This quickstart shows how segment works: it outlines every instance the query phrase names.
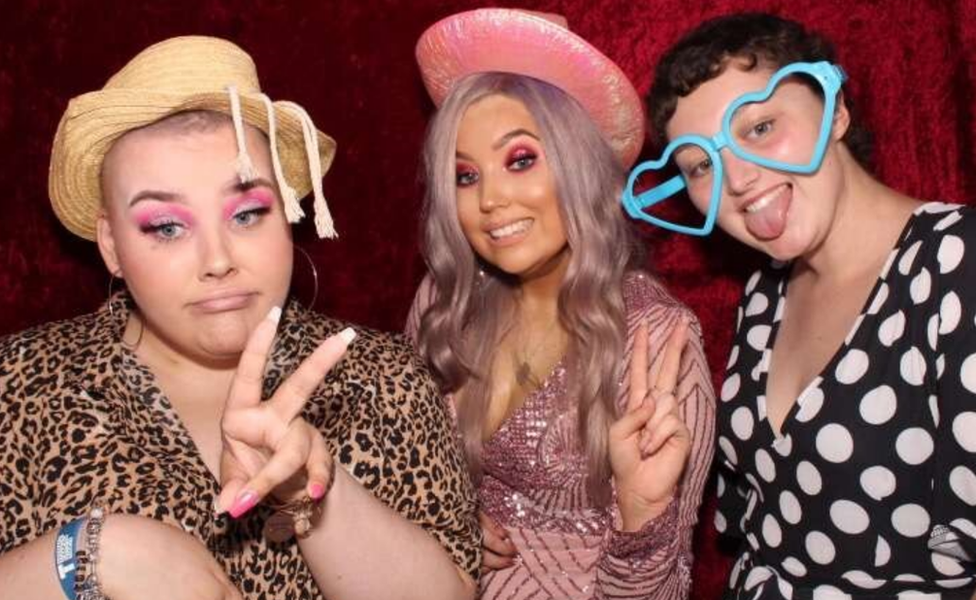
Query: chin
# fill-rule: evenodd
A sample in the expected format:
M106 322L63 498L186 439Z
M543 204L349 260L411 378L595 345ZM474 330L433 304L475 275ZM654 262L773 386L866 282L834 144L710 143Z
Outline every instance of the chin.
M222 340L204 339L197 342L198 347L201 355L216 363L228 361L237 361L243 352L246 345L246 337L243 341L223 339Z
M507 268L498 267L504 272L510 276L519 279L517 280L527 281L543 275L547 274L547 270L537 265L534 264L530 265L518 265L517 267Z
M797 259L809 253L810 244L806 240L800 239L795 235L790 236L788 230L779 239L763 242L760 249L772 258L779 261L785 262Z
M796 230L788 224L786 230L776 238L765 240L756 237L748 231L744 225L738 225L733 233L724 227L723 229L739 242L767 255L773 259L784 262L793 260L806 253L810 245L805 238L808 232Z
M510 260L503 260L499 261L486 261L491 265L508 276L517 277L522 277L531 266L523 263L522 261Z
M203 353L216 359L238 357L243 351L249 338L252 329L242 315L221 318L215 323L206 324L199 327L197 334L197 345Z

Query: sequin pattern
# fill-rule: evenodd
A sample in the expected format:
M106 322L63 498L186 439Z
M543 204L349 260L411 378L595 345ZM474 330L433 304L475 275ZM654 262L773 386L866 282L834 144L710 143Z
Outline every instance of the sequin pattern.
M585 490L586 473L584 456L577 450L575 428L577 412L574 406L560 412L560 400L567 395L567 375L565 365L559 364L545 381L484 445L485 477L478 494L484 511L499 518L508 526L584 535L601 535L611 524L608 511L594 507Z
M630 598L654 600L678 600L686 598L690 587L691 537L711 459L714 430L714 395L701 346L697 321L693 320L691 341L682 363L677 393L681 414L693 436L692 451L677 497L662 514L636 532L619 531L620 519L615 504L600 508L586 492L586 460L577 443L576 424L577 413L568 384L573 379L570 367L561 360L542 383L484 444L483 451L483 476L478 488L481 510L505 527L521 558L515 566L486 573L482 578L480 596L484 600ZM680 315L694 316L649 275L635 272L627 277L623 290L627 313L627 345L622 359L628 363L637 326L645 320L651 328L650 355L654 358ZM407 334L415 340L422 313L434 298L429 278L419 288L407 324ZM629 390L625 375L617 403L623 403Z

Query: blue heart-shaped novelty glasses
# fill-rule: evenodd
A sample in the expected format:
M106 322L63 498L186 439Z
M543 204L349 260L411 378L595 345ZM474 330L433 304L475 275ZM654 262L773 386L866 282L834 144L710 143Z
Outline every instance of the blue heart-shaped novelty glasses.
M642 163L633 169L624 188L622 203L630 216L669 230L692 235L705 236L713 230L721 198L723 181L723 165L720 152L725 146L740 159L768 168L795 173L807 174L816 171L821 166L832 127L836 97L846 76L840 67L824 61L814 63L796 62L783 67L773 74L764 90L745 94L735 99L724 112L721 130L710 138L697 135L684 135L670 142L659 159ZM740 116L754 107L775 106L776 101L786 110L797 110L796 103L791 103L779 93L780 85L787 77L801 76L820 87L823 93L823 112L815 143L810 148L809 159L801 163L787 162L763 154L760 144L752 144L751 140L760 139L771 129L778 126L774 118L759 113L744 127L739 125ZM711 183L710 198L704 223L697 227L672 222L644 211L690 186L685 171L639 194L633 192L639 176L648 171L658 171L666 167L676 150L692 147L701 157L699 163L710 168ZM748 130L746 134L733 135L736 128ZM789 133L788 126L780 129ZM802 118L811 119L809 113Z

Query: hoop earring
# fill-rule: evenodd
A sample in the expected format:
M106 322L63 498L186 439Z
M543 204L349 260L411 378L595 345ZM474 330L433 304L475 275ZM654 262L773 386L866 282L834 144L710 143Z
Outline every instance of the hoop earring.
M303 255L306 261L310 265L313 281L313 294L312 299L308 306L309 309L314 309L314 306L317 299L319 288L319 280L316 267L309 254L300 246L294 244L294 248Z
M116 311L114 307L113 296L114 291L113 290L114 281L118 278L121 278L114 272L110 272L110 278L108 284L107 301L108 299L108 310L111 317L115 318L116 314Z
M143 338L145 327L141 319L137 315L133 315L139 324L139 332L135 341L131 343L127 342L124 338L125 331L123 330L122 335L119 340L119 343L124 347L133 353L138 348Z
M141 319L136 317L139 324L139 332L135 342L131 343L127 342L124 338L125 330L127 323L123 325L122 333L119 339L119 343L127 349L134 352L139 346L144 335L145 327ZM108 309L111 317L116 319L116 309L114 308L113 293L114 280L122 279L113 272L111 275L108 286Z

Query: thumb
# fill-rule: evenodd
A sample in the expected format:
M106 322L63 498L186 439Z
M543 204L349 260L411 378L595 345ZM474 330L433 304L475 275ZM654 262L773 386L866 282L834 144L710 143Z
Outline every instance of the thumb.
M225 452L221 462L220 475L221 490L217 500L216 509L218 513L224 513L229 512L237 497L243 489L249 478L248 475L236 460L231 456L229 452Z

